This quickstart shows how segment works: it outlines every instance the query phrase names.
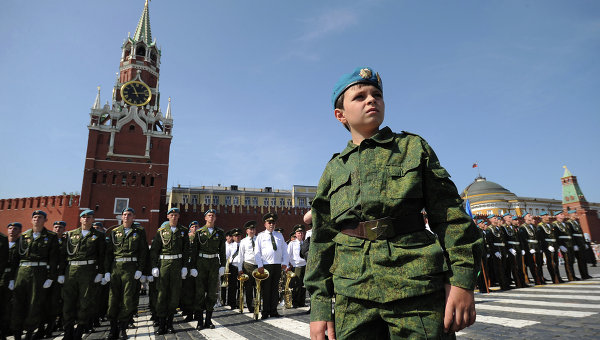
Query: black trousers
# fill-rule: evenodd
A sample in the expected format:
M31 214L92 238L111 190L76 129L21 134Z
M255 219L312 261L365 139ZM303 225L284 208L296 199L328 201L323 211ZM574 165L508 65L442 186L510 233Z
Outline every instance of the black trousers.
M269 277L261 282L261 293L263 300L263 306L262 311L263 315L269 315L277 312L277 306L279 302L279 284L281 276L281 264L265 264L264 268L269 271Z
M244 291L246 302L247 307L250 312L254 312L254 303L255 289L256 285L255 280L252 276L252 271L257 268L257 266L247 262L243 262L243 272L249 276L249 278L244 284Z
M238 295L237 295L239 288L239 281L237 280L238 274L238 268L234 265L230 265L229 270L230 274L229 275L227 291L227 305L233 308L236 308L237 304Z

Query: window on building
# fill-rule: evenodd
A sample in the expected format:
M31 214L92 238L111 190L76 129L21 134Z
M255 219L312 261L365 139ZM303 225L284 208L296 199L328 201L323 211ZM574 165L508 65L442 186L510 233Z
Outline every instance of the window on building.
M218 205L219 203L219 196L215 195L213 195L212 199L213 205Z
M187 194L183 194L185 195L182 195L182 198L183 204L188 204L189 202L189 196Z
M154 186L154 177L151 177L150 180L150 186Z
M135 125L131 124L129 127L129 132L134 132L135 130Z
M278 199L275 198L271 198L271 206L276 206L276 200Z
M112 174L112 185L116 185L116 179L117 175L116 174Z
M263 198L263 205L265 206L269 206L269 198Z
M250 206L250 197L245 197L244 201L244 205L246 206Z
M124 209L128 207L129 207L129 198L115 198L114 209L113 213L116 214L121 214Z
M252 197L252 205L254 206L258 206L258 197Z
M225 199L225 204L226 206L230 206L231 204L231 196L226 196Z
M233 205L237 205L235 206L239 205L240 199L240 197L239 196L235 196L233 199Z
M146 176L142 176L141 179L141 185L144 186L146 185Z
M281 207L285 206L285 200L284 198L280 198L279 203L279 204Z
M92 174L92 184L96 184L97 180L97 173L95 172L93 173Z
M306 198L299 198L299 205L300 207L304 207L306 204Z
M192 195L191 202L193 205L197 205L198 203L198 195Z
M107 182L107 175L105 172L102 176L102 184L106 184Z
M292 206L292 199L287 199L287 206L290 207Z
M134 186L136 185L137 178L135 174L131 176L131 185Z
M204 204L209 205L210 205L211 201L211 197L210 195L206 195L205 197Z
M122 174L122 179L121 183L122 185L126 185L127 177L127 175L126 174Z

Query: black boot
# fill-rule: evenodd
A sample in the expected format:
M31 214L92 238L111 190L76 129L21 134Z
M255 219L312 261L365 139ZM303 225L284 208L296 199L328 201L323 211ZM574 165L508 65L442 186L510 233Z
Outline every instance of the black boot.
M165 330L165 318L159 317L157 321L158 321L158 326L155 332L156 335L163 335L166 333Z
M205 328L207 328L214 329L215 327L212 322L211 319L213 311L207 311L206 314L206 319L204 324Z
M124 340L128 339L127 332L128 325L128 321L123 321L125 322L120 322L119 327L119 338L120 340Z
M69 326L65 326L64 335L63 340L73 340L74 334L74 329L73 325L67 325Z
M200 311L195 313L196 320L198 321L197 323L196 330L200 330L204 329L203 316L203 311Z
M194 314L192 312L188 312L184 320L186 322L192 322L190 321L194 320Z
M22 338L22 330L16 330L18 331L14 331L13 333L15 340L21 340Z
M107 335L107 340L114 340L118 339L119 330L117 321L111 320L110 323L110 331L108 337Z
M44 332L44 337L49 338L51 338L54 331L56 325L55 320L53 320L49 322Z
M172 334L176 333L175 328L174 330L173 324L174 314L173 316L172 314L168 316L166 320L166 333Z
M78 324L75 330L74 329L73 338L76 340L81 340L83 335L84 334L87 327L85 324Z

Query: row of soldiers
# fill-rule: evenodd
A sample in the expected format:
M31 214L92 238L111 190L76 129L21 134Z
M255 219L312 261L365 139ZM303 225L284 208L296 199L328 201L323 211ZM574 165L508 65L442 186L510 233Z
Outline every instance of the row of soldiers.
M568 211L569 219L563 211L554 213L555 221L550 222L550 215L546 212L540 214L541 222L536 224L533 216L528 213L522 214L523 223L519 224L519 218L508 213L501 216L491 215L487 217L488 222L481 219L476 220L484 240L485 248L481 262L482 269L478 279L478 285L480 292L489 292L489 287L496 282L502 290L512 289L511 282L517 288L527 287L531 284L542 285L548 282L557 283L565 282L560 274L559 263L559 252L564 260L564 267L568 281L587 279L591 278L587 268L587 252L591 249L589 243L585 239L575 211ZM545 278L542 270L545 261L550 279ZM574 264L577 259L579 277L575 275Z
M289 260L298 257L294 246L288 247L281 233L274 231L277 214L264 215L265 231L255 236L255 221L249 221L244 227L249 235L238 243L235 251L227 251L225 231L215 226L216 212L213 208L204 213L205 224L201 227L195 220L188 228L179 223L179 209L173 208L167 212L168 221L163 223L148 248L145 229L135 222L135 210L126 207L121 213L122 224L104 231L102 224L94 221L94 210L86 210L80 213L80 227L65 233L66 222L56 221L52 232L46 228L47 214L41 210L33 211L31 228L21 234L22 226L18 221L8 224L8 238L0 234L0 301L11 301L0 308L0 337L12 334L19 340L26 331L25 339L40 338L51 335L56 317L61 316L65 339L78 339L105 315L111 323L108 339L127 339L126 329L133 326L133 316L137 311L141 283L149 283L150 308L157 327L156 334L174 333L173 318L179 306L189 318L199 321L195 329L215 328L211 320L217 296L218 283L229 261L230 279L235 280L235 270L250 274L255 270L264 273L266 268L271 273L270 280L264 280L262 319L277 315L277 283L282 272L290 271L290 262L301 283L305 264ZM248 310L254 310L252 280L248 281L246 299ZM300 243L303 238L303 225L294 227ZM240 231L236 230L233 237L240 238Z

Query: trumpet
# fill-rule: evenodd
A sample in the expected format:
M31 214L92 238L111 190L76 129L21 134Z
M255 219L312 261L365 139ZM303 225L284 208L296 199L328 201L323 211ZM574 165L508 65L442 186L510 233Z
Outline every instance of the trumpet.
M287 271L286 274L286 281L285 285L284 294L285 308L288 309L292 308L292 290L289 286L292 279L292 278L296 277L296 275L293 271Z
M260 311L261 301L261 295L260 282L263 280L267 279L269 276L269 271L266 269L264 269L264 273L262 274L257 270L259 269L254 269L251 275L255 278L256 282L256 295L254 313L254 319L258 321L258 316Z
M243 313L244 292L244 282L248 280L249 278L250 277L246 274L243 273L238 276L239 283L240 281L239 294L239 303L240 313Z

